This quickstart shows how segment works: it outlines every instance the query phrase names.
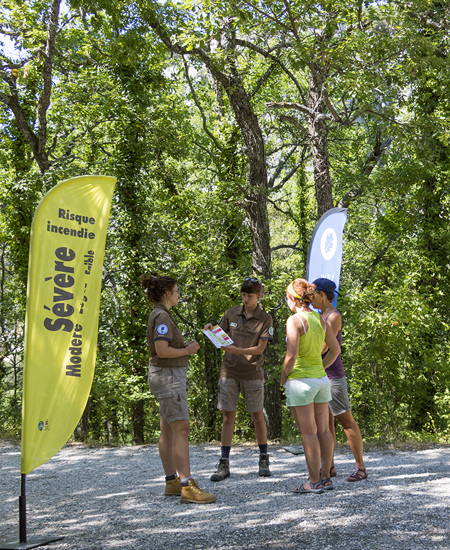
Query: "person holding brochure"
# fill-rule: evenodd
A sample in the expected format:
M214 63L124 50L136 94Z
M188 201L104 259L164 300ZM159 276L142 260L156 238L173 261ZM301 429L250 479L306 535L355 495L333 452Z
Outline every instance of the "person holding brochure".
M189 417L187 397L187 375L188 357L198 351L200 345L195 341L185 344L182 334L177 327L169 310L178 304L179 294L176 280L167 276L160 277L146 276L142 280L142 287L146 292L148 299L154 306L147 325L147 339L150 358L148 381L150 389L159 403L160 424L159 453L166 477L165 496L179 495L182 503L196 503L203 504L215 502L216 496L201 489L191 476L189 454Z
M271 315L264 311L258 302L262 292L262 286L259 280L253 277L245 277L241 287L242 306L231 307L224 314L218 326L233 339L234 345L221 346L224 351L219 381L218 409L223 412L223 423L221 437L221 457L216 471L211 477L211 481L221 481L230 476L230 453L239 394L243 396L247 410L250 414L254 423L260 453L259 458L259 476L271 476L267 443L267 430L263 414L264 388L263 354L268 341L273 339L273 323ZM213 330L213 324L207 324L203 330Z
M363 459L363 443L360 430L352 414L348 390L347 381L340 353L335 361L329 367L326 372L331 384L331 394L332 398L329 404L329 426L333 437L334 449L336 444L335 419L340 423L344 430L355 459L355 469L346 481L353 482L365 480L368 476ZM336 289L336 284L331 280L324 278L317 278L313 283L315 291L311 301L314 308L319 309L335 335L340 345L342 341L342 319L340 314L333 305ZM336 471L333 459L330 470L330 477L336 477ZM323 349L323 358L328 352L328 348L325 343Z
M288 318L286 325L287 341L287 349L280 383L285 386L286 402L302 435L305 456L309 473L309 479L294 489L293 493L322 493L326 490L333 490L333 484L329 475L333 453L333 439L329 429L328 410L328 403L331 399L330 382L324 370L334 362L340 351L340 347L333 332L322 316L309 308L315 289L306 280L297 278L286 288L286 297L287 305L294 314ZM329 348L329 352L322 361L321 354L324 340ZM322 463L322 472L326 472L326 477L321 480L320 469Z

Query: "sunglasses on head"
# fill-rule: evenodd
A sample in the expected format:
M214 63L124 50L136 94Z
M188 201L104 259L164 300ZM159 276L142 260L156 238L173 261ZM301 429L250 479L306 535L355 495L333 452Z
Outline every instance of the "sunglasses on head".
M246 276L248 277L244 277L244 281L248 281L248 280L252 282L258 282L260 281L257 278L253 277Z

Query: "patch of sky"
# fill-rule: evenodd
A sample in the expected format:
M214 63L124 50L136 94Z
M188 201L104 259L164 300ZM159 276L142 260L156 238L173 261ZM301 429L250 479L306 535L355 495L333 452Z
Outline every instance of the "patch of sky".
M21 46L21 40L15 40L11 37L6 34L1 33L0 44L0 55L4 56L14 62L20 62L30 54ZM63 0L62 0L60 6L60 17L69 13L71 7ZM1 9L2 15L5 15L4 9Z

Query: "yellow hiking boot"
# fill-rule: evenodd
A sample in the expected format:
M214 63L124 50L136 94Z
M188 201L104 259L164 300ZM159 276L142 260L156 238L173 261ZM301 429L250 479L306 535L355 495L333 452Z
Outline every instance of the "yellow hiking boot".
M165 496L180 496L181 494L181 483L180 479L176 473L175 475L175 479L173 480L166 481L165 490Z
M216 500L216 495L207 492L200 488L192 477L188 482L188 486L181 486L181 496L180 503L197 503L202 504L211 503Z

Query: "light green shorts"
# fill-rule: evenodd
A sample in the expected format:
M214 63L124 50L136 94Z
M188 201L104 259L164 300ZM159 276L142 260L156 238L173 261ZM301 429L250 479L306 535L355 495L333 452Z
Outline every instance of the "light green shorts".
M330 381L326 375L320 378L300 378L288 379L285 385L286 401L286 405L289 407L301 406L308 405L312 403L325 403L331 401L331 386Z

